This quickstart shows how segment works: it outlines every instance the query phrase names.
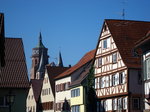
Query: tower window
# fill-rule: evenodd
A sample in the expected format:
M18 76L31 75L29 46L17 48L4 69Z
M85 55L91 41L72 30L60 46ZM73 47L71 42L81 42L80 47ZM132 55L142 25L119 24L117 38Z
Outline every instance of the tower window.
M37 59L35 59L35 64L37 64Z

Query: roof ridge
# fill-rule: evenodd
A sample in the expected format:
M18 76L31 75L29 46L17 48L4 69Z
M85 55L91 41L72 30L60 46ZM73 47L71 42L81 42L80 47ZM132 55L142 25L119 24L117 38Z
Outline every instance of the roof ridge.
M110 20L117 21L125 21L138 22L150 22L150 21L137 20L129 20L117 19L103 19L106 21L112 21Z

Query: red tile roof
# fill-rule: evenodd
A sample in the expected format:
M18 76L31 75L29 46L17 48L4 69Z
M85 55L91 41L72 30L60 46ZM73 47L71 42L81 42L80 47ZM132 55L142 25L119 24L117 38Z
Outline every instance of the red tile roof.
M136 42L140 39L145 36L150 29L150 22L139 21L123 20L105 20L106 24L107 24L111 34L118 49L124 62L127 67L132 68L139 68L140 66L140 58L134 57L133 54L133 49L135 45L133 44Z
M89 52L84 55L77 64L72 67L61 74L59 75L55 78L56 80L70 75L81 67L88 62L94 58L95 50L93 50Z
M41 92L42 89L43 79L38 80L36 79L31 79L31 83L33 90L34 97L36 102L38 102Z
M46 68L49 78L52 89L53 94L55 97L55 80L54 82L55 77L56 77L60 74L69 69L69 67L63 67L53 66L47 65Z
M20 38L5 38L5 58L6 64L2 69L1 67L0 78L0 88L29 88L29 82L27 74L27 69L25 57L23 45L22 39Z

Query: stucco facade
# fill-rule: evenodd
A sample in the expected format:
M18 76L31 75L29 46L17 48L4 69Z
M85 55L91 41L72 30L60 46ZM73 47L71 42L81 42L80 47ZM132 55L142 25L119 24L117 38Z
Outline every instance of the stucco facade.
M71 107L78 106L79 106L79 112L86 112L85 103L85 99L84 94L85 96L85 91L83 86L78 86L76 87L71 89L71 96L70 103L71 101L70 105L71 103ZM75 91L78 90L79 94L76 96L74 96L74 91ZM73 111L73 110L72 109L72 111Z
M26 101L26 112L36 112L37 110L36 109L37 105L34 97L33 88L31 84L29 91Z
M56 108L56 112L60 112L62 109L63 104L65 99L67 100L70 105L70 103L71 93L69 89L69 86L71 81L71 77L69 76L62 78L55 81L55 87L56 85L58 89L59 88L59 89L60 90L56 89L55 94L56 98L55 96L55 103L56 105L55 104ZM65 86L63 90L62 87L63 89L62 84L65 84Z
M45 74L45 76L43 82L43 84L40 97L40 104L42 107L40 110L40 112L54 112L54 96L52 90L52 89L48 75L47 71Z

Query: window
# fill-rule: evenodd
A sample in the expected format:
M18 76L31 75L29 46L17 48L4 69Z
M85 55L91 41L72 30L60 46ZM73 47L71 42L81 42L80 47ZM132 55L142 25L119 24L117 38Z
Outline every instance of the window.
M105 79L105 87L109 87L109 76L106 76Z
M105 110L105 111L109 111L108 110L107 100L103 101L103 106Z
M122 98L119 98L118 101L118 110L122 110Z
M100 102L97 101L97 112L101 111L100 110Z
M103 48L106 49L107 47L107 39L103 40Z
M104 39L103 42L103 48L106 49L110 47L110 38L106 38L108 39Z
M102 99L100 102L100 112L104 112L105 111L104 108L104 101Z
M102 65L102 58L98 58L98 67L101 67Z
M100 85L99 80L100 82L100 78L98 77L99 78L95 78L95 89L99 89Z
M110 75L109 78L109 85L112 86L112 75Z
M0 97L0 107L4 107L9 105L8 104L6 101L6 97L4 96L2 97Z
M28 100L30 100L30 94L28 97Z
M105 77L102 77L100 83L101 88L104 88L105 86Z
M123 98L123 108L124 110L127 109L127 98L125 98L127 97Z
M146 58L145 65L146 63L145 67L146 71L145 69L146 75L147 77L145 78L150 79L150 58L148 58L147 60Z
M117 53L113 53L112 56L112 63L117 63Z
M80 112L80 106L78 105L73 106L71 108L72 112Z
M113 86L114 86L119 84L119 73L116 74L112 76L113 78L112 77L112 82Z
M124 72L120 72L119 75L119 84L124 84L126 79L125 78L125 73Z
M80 96L80 88L75 89L71 90L71 97L75 97Z
M113 99L112 101L112 105L113 107L112 106L113 110L117 110L117 99Z
M50 87L49 89L49 95L50 93Z
M138 98L134 98L133 97L132 104L133 109L137 110L140 109L140 99Z
M113 75L112 78L112 84L114 87L115 83L115 75Z

